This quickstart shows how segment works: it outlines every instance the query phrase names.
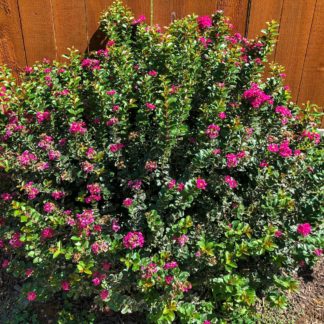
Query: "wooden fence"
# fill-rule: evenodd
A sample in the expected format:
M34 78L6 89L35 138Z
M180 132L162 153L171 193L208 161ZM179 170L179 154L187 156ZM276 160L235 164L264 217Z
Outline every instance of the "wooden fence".
M310 100L324 107L324 0L123 0L131 8L136 16L145 14L149 23L167 25L171 20L179 18L191 13L202 15L211 13L218 9L222 9L231 18L236 30L249 37L254 37L259 34L261 29L265 27L265 22L275 18L280 24L280 34L277 46L272 59L286 66L287 78L287 83L291 88L294 100L300 103ZM114 0L0 0L0 63L5 63L17 70L45 57L59 60L68 47L74 46L82 52L86 51L91 42L96 41L99 17L101 12L111 4Z

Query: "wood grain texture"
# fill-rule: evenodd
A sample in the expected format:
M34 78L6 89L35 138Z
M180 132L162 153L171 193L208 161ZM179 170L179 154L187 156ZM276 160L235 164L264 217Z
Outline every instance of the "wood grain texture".
M308 46L302 76L302 80L300 86L298 98L298 104L306 103L309 100L314 103L324 106L324 42L323 38L324 32L324 0L318 0L317 2ZM324 117L322 120L322 128L324 128Z
M283 3L284 0L251 0L251 6L247 34L249 38L254 38L259 35L261 35L261 30L267 27L265 23L275 19L278 23L280 22Z
M54 59L57 57L55 40L54 27L52 13L52 5L51 0L18 0L23 34L26 52L27 62L31 66L35 61L42 60L43 58Z
M285 66L287 75L286 82L291 88L293 100L296 100L302 75L303 66L311 30L312 22L315 8L316 0L285 0L283 6L282 16L280 24L280 32L275 57L275 61Z
M26 59L23 39L20 21L19 9L16 0L1 0L0 3L0 64L6 64L16 72L22 67L26 66Z
M60 59L62 55L68 53L67 48L75 47L81 51L79 52L84 52L87 48L88 44L87 33L87 20L85 6L85 0L52 0L53 15L57 52L57 58Z
M247 0L218 0L217 5L217 9L225 11L224 12L224 14L230 18L230 20L234 27L233 30L240 33L244 35L245 33L247 16L248 14L248 5L249 1Z
M146 16L146 21L149 25L151 23L150 19L151 13L151 1L149 0L123 0L124 3L131 9L133 13L135 18L136 18L142 15Z
M198 1L186 0L155 0L153 9L154 23L158 23L162 26L167 26L172 21L183 17L189 14L205 15L209 15L213 13L217 10L217 1L213 0L202 0Z

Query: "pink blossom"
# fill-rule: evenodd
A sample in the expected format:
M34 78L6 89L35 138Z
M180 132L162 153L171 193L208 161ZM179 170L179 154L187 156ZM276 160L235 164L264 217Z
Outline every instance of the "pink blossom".
M68 281L62 281L61 286L62 290L65 291L69 291L70 289L70 285Z
M181 182L182 183L179 183L177 187L177 191L180 192L184 190L185 188L185 184Z
M133 20L132 25L137 25L142 23L146 21L146 16L144 15L142 15L138 18Z
M212 25L212 21L211 17L206 15L207 16L201 16L197 18L198 26L202 29L210 28Z
M25 69L25 73L27 74L31 74L33 72L33 68L29 66L26 66Z
M60 199L64 198L65 194L64 192L60 191L54 191L53 193L52 191L51 197L56 200L60 200Z
M269 144L267 148L269 152L277 152L279 151L279 147L278 144Z
M79 223L79 226L84 229L93 223L94 223L94 214L92 210L84 210L81 214L77 214L77 218Z
M276 230L274 234L274 235L276 238L280 238L283 234L282 231L278 230Z
M154 104L150 103L147 103L145 104L148 109L153 111L154 109L155 111L156 107Z
M10 261L8 259L4 259L2 262L1 266L4 270L5 269L10 265Z
M110 90L106 92L107 95L112 96L116 94L116 90Z
M49 239L53 237L54 235L54 230L52 228L48 227L44 229L41 232L41 238L44 239Z
M99 184L95 183L93 184L89 184L87 185L87 189L91 195L100 195L101 193L101 189Z
M19 157L18 155L18 160L20 164L20 165L25 166L29 166L32 162L37 161L37 156L31 153L27 150L25 150Z
M264 160L260 162L259 167L262 168L268 167L270 165Z
M231 176L227 175L226 177L225 175L225 181L229 186L229 187L233 189L237 187L238 185L237 181L233 178Z
M202 45L206 48L208 47L208 44L212 43L212 40L208 38L202 37L200 37L199 40Z
M294 156L298 156L301 155L301 150L297 149L295 150L294 151Z
M170 269L174 269L174 268L178 267L178 263L176 261L173 261L166 263L163 268L166 270Z
M168 184L168 189L173 189L174 188L176 184L176 180L175 179L171 179Z
M148 72L148 76L149 75L153 77L156 77L158 73L156 72L158 71L152 70Z
M50 150L48 153L49 160L54 161L55 161L59 160L61 156L61 152L57 150Z
M104 289L106 290L102 290L100 293L100 298L104 301L109 297L109 293L108 290Z
M172 275L168 275L165 277L165 281L167 285L170 285L172 282L174 278Z
M227 116L225 112L220 112L218 115L219 118L222 119L226 119Z
M113 108L114 113L115 112L119 111L120 107L118 105L114 105Z
M291 113L290 109L286 108L288 107L282 106L278 106L275 108L275 112L279 114L284 117L290 118L292 117L292 113Z
M114 232L118 232L120 230L120 226L118 222L118 220L114 219L112 221L112 229Z
M125 145L120 143L116 143L118 144L113 144L109 145L109 148L110 152L115 153L119 151L123 148L124 148Z
M314 254L317 256L321 256L323 253L323 249L318 249L320 248L314 250Z
M221 149L217 148L218 149L214 149L212 152L213 155L217 155L221 154Z
M207 320L204 320L203 324L211 324L211 321Z
M89 147L86 152L86 154L87 158L92 159L95 157L96 153L95 149L91 147Z
M300 234L305 237L309 235L311 233L312 229L311 225L308 223L302 223L304 224L299 224L297 228L297 232Z
M136 180L132 180L128 181L128 187L135 190L140 190L142 185L142 180L138 179L134 179Z
M311 132L306 130L302 132L302 136L305 137L306 137L310 140L315 142L315 144L319 144L320 142L320 134L315 132Z
M23 246L24 243L20 240L21 234L18 232L17 232L12 235L10 240L9 241L10 246L11 246L15 249L17 249Z
M226 154L227 163L227 167L229 168L236 167L238 163L238 160L236 155L232 153L228 153L230 154Z
M148 171L153 172L156 168L157 170L157 162L153 161L147 161L145 165L145 169Z
M100 251L100 244L98 242L94 242L91 246L91 249L93 253L97 255Z
M142 276L142 278L147 279L151 278L155 272L156 273L158 271L157 266L155 263L152 262L145 267L141 267L141 270L145 272Z
M45 111L43 112L37 112L36 114L37 122L40 124L44 122L45 121L49 121L51 117L51 113L49 111Z
M0 198L4 201L11 201L13 197L12 196L11 194L7 193L2 193L0 196Z
M81 121L79 122L72 122L70 126L69 131L72 134L79 134L83 135L87 132L87 128L84 126L86 126L85 122Z
M39 171L43 171L48 169L49 167L49 163L47 162L40 162L35 166L37 166L37 170Z
M219 135L220 127L218 125L212 124L208 126L205 132L206 135L211 139L217 138Z
M184 234L182 235L181 236L176 238L177 243L181 246L179 247L183 247L189 240L188 236Z
M119 122L118 118L114 117L113 117L107 121L106 124L108 126L112 126L118 123Z
M94 169L94 165L90 163L87 161L83 162L82 161L82 165L81 163L83 171L85 171L87 173L91 173Z
M92 70L100 69L100 61L96 59L95 59L85 58L87 59L83 59L81 63L82 68L88 68Z
M140 232L129 232L124 236L123 240L123 244L125 248L130 249L134 249L137 247L138 247L142 248L144 245L144 237L142 233Z
M279 151L280 156L284 157L285 158L292 156L292 151L290 147L289 148L289 143L287 140L285 141L280 144Z
M133 203L133 199L129 198L125 198L123 201L123 206L127 207L127 208L131 206Z
M43 207L44 212L48 213L52 213L55 209L55 204L50 202L46 202Z
M35 291L31 291L27 293L27 299L28 301L32 301L36 300L37 296L36 292Z
M92 282L94 286L97 286L101 284L101 282L100 278L96 277L93 279L92 278Z
M266 101L270 104L274 103L273 102L272 97L268 95L263 92L256 83L252 83L251 88L247 90L243 93L243 99L244 99L249 102L250 105L254 108L260 108Z
M39 190L37 188L33 187L34 182L28 182L23 188L26 192L28 195L28 199L31 200L35 199L39 193Z
M207 186L207 182L203 179L201 178L197 178L196 181L196 188L201 190L205 190Z
M102 263L102 267L103 271L108 272L111 268L112 267L111 263L105 261Z

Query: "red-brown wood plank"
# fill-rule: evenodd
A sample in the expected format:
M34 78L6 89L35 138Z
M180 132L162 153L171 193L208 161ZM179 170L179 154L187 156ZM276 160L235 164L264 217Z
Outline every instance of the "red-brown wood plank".
M291 88L293 99L296 100L301 79L305 55L307 49L310 32L315 8L316 0L285 0L283 6L279 38L276 51L275 60L276 61L285 66L287 75L286 82Z
M16 0L2 0L0 3L0 64L6 64L10 67L14 69L15 73L21 67L26 66L26 59L24 46L21 28L20 23L19 11Z
M187 15L194 13L198 15L209 15L213 13L217 10L217 1L213 0L201 0L197 1L187 0L179 0L161 1L155 0L153 8L153 22L161 25L162 26L167 26L172 21L176 19L182 18Z
M23 34L26 52L27 62L30 65L36 61L45 58L52 59L56 59L56 48L54 30L54 26L52 16L52 5L50 0L18 0Z
M82 53L86 50L88 45L87 34L87 26L86 7L85 0L52 0L52 4L53 12L55 36L56 40L57 53L57 57L60 61L62 54L68 53L67 48L75 47L77 49Z
M301 85L298 96L298 103L301 104L306 102L309 100L314 103L324 108L324 42L323 36L324 34L324 0L318 0L316 6L310 37L303 69ZM324 117L322 120L322 128L324 128Z
M151 0L123 0L123 1L132 11L135 17L136 18L142 15L146 16L146 21L149 25L151 23L150 19L151 11Z
M246 23L248 11L248 0L218 0L217 3L217 9L223 10L225 15L229 17L232 24L233 24L234 28L233 30L240 33L244 35L245 33Z

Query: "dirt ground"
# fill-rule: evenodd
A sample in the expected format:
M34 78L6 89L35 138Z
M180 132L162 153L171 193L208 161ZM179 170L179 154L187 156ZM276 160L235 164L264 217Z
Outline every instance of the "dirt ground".
M289 297L290 303L289 307L284 311L275 311L268 309L262 309L262 323L269 324L324 324L324 257L322 257L317 264L312 272L301 273L299 279L301 283L299 291ZM0 273L0 323L5 323L9 321L10 324L16 321L18 316L20 318L19 312L16 308L15 300L17 299L19 292L19 286L15 285L15 282L11 281L8 276ZM116 316L116 323L123 324L136 324L139 322L131 320L129 317L127 319ZM48 320L42 320L42 323L55 323L55 321L48 319L52 316L46 316ZM23 310L24 305L21 305Z

